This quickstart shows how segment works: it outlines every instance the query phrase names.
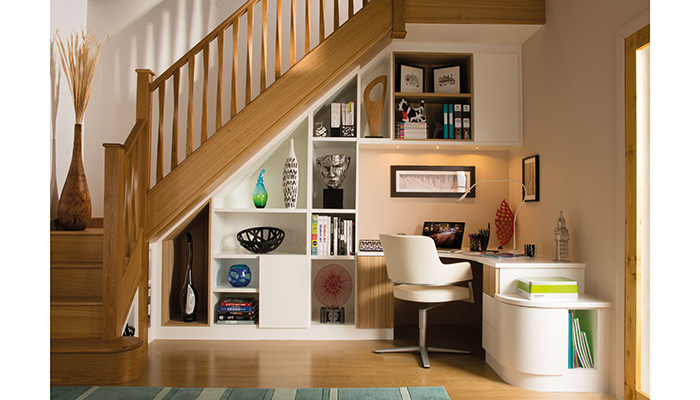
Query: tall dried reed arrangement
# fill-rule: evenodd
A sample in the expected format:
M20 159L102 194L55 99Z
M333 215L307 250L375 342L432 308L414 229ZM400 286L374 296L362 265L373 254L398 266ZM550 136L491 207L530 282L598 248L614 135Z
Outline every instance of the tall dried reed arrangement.
M69 87L73 98L73 103L75 111L75 123L81 125L90 96L92 84L96 69L101 53L101 44L99 40L85 28L78 31L74 31L64 43L57 30L56 34L58 38L57 43L61 61L62 69L69 83Z

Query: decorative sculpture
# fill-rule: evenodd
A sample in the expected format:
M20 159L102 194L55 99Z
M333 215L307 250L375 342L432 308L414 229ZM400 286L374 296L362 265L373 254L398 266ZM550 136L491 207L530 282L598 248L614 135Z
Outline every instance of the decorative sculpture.
M348 300L352 292L352 278L345 268L337 264L329 264L324 267L316 274L313 285L314 294L316 298L324 307L321 307L320 320L323 323L344 323L344 307L342 307Z
M298 162L294 150L294 139L291 139L290 150L289 154L284 163L282 181L284 200L286 208L296 208L297 199L298 197L299 173Z
M495 224L497 228L497 234L499 241L499 248L501 248L508 243L511 239L513 235L513 223L514 215L505 199L501 203L501 207L497 210L496 215Z
M323 192L323 207L336 209L343 208L343 189L340 188L345 178L351 159L349 156L341 154L332 154L316 158L316 164L320 169L320 175L326 186Z
M364 101L363 103L367 117L368 124L371 137L380 137L379 134L382 113L386 96L387 80L387 75L381 75L374 79L366 88L364 92ZM382 84L382 90L380 99L375 102L370 100L370 93L378 84Z
M568 230L566 227L566 222L563 216L563 211L560 211L560 214L557 227L554 232L555 234L554 240L555 242L554 257L554 261L569 261L569 246L568 248L569 234Z
M252 196L253 202L256 208L264 208L267 202L268 194L265 188L263 181L263 175L266 169L262 169L260 173L255 187Z

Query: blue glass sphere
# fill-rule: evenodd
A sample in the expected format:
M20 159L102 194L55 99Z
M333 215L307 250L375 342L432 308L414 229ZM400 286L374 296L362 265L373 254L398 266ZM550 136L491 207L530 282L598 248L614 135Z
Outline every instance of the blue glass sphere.
M234 287L246 287L250 283L251 279L251 272L248 266L243 264L235 264L230 267L228 273L228 282Z

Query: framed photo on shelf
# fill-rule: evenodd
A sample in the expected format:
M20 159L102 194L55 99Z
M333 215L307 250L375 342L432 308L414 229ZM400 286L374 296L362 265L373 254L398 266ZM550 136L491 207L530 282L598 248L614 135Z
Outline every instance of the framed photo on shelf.
M400 86L400 91L406 93L421 93L424 89L424 77L425 73L424 68L405 64L400 64L400 77L401 81Z
M433 69L433 91L436 93L460 93L460 65L450 66Z
M525 186L523 190L523 199L526 201L539 201L539 155L534 155L522 159L522 181Z
M391 197L460 197L476 182L474 166L403 166L391 166ZM477 195L474 187L466 197L473 198Z

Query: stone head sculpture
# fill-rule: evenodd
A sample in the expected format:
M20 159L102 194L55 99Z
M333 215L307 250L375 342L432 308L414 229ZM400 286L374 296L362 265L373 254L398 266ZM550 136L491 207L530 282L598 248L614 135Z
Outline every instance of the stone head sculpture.
M350 157L342 154L332 154L319 157L316 158L316 164L320 169L320 174L325 184L328 188L339 189L345 178L350 162Z

